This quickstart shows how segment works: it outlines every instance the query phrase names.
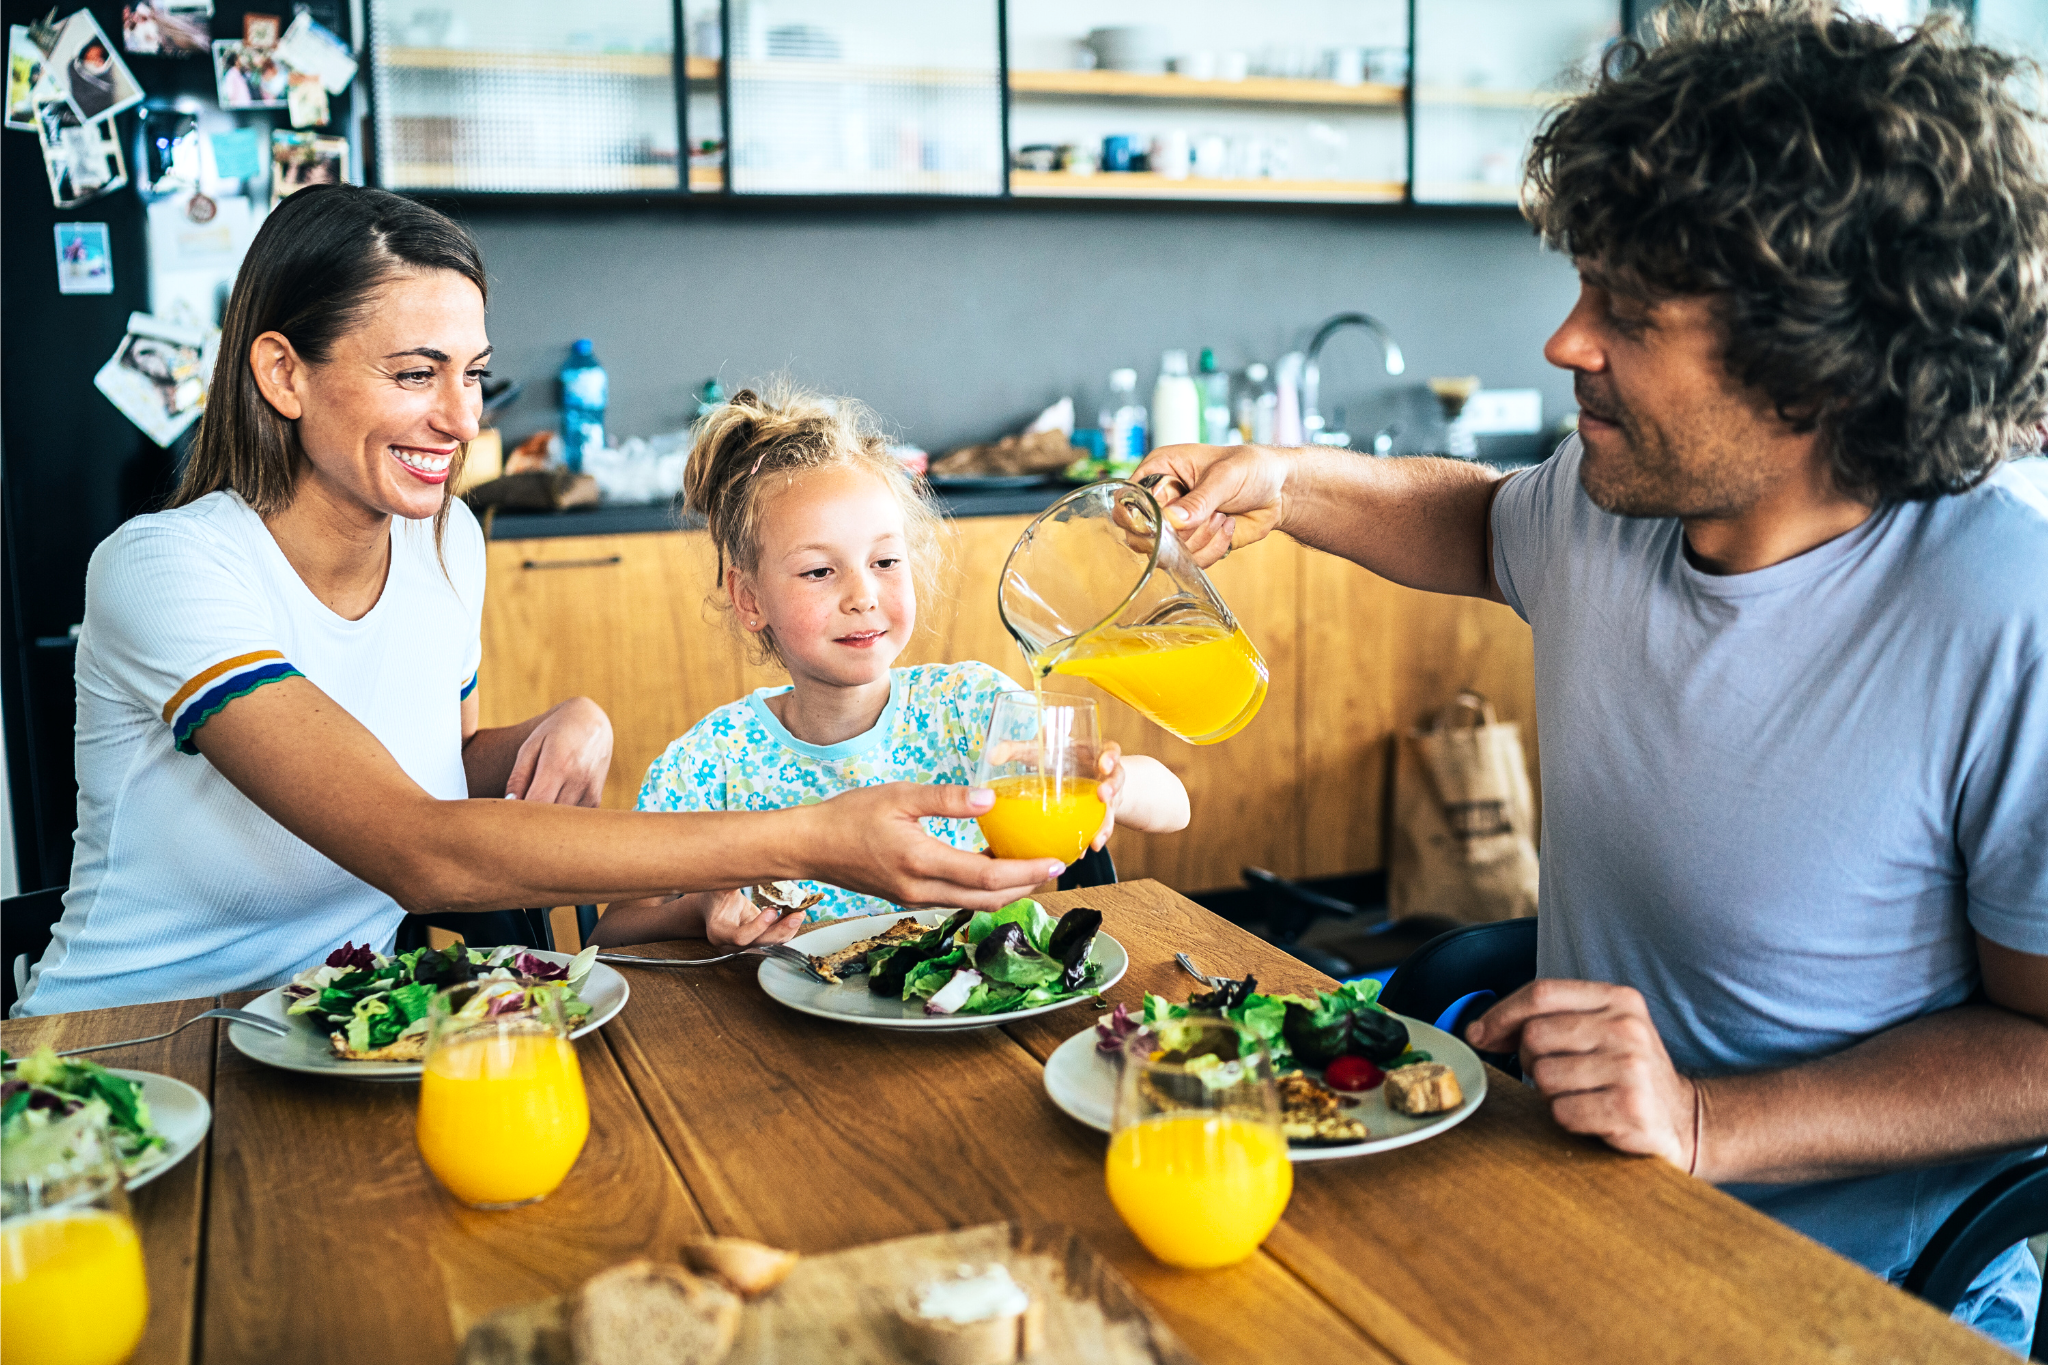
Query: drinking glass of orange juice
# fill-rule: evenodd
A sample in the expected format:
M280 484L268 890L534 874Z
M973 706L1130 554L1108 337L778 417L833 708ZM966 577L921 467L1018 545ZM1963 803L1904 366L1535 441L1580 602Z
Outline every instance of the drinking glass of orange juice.
M975 776L975 784L993 789L996 803L977 820L992 852L1004 859L1051 859L1068 864L1081 857L1103 825L1108 811L1098 792L1100 743L1095 702L1089 698L1045 692L1012 692L997 698Z
M503 1209L540 1201L560 1185L579 1156L589 1132L588 1106L580 1068L557 988L526 989L508 981L481 981L447 987L429 1005L430 1028L420 1089L415 1139L426 1166L457 1200L474 1208Z
M1195 744L1217 743L1236 734L1254 719L1267 692L1268 667L1209 580L1165 524L1157 501L1146 488L1124 481L1105 481L1076 490L1058 500L1027 527L1005 562L999 586L998 610L1037 679L1055 673L1092 682L1180 738Z
M1107 1189L1114 1207L1143 1246L1161 1263L1203 1270L1233 1264L1251 1255L1277 1223L1291 1196L1292 1174L1269 1057L1262 1043L1226 1018L1199 1017L1171 1021L1132 1036L1123 1055L1107 1161Z
M65 1365L115 1365L130 1358L141 1338L149 1311L142 1247L129 1213L119 1159L106 1126L104 1105L95 1100L68 1116L15 1135L0 1154L5 1195L0 1195L0 1360Z

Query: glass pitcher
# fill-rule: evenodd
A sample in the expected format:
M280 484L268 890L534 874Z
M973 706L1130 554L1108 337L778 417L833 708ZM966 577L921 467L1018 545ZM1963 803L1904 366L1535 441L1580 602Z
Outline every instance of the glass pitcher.
M1159 505L1146 488L1121 480L1092 484L1062 497L1028 526L1006 561L999 585L999 609L1005 626L1018 641L1035 679L1056 673L1093 682L1175 735L1193 744L1213 744L1236 734L1256 716L1267 690L1268 668L1209 581L1164 523Z

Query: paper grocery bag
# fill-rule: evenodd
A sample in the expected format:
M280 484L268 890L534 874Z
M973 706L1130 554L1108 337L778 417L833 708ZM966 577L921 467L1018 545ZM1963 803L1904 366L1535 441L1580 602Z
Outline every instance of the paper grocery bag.
M1532 793L1517 724L1500 724L1488 699L1468 690L1436 714L1427 726L1398 737L1389 878L1390 915L1395 919L1432 914L1471 924L1535 914L1538 876Z

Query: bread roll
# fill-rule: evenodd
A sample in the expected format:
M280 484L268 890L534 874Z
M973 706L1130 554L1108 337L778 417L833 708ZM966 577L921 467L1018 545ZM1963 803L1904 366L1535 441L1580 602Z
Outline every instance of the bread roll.
M710 1276L747 1300L754 1299L774 1289L789 1273L799 1260L798 1255L742 1238L710 1238L688 1244L683 1249L684 1262L695 1272Z
M576 1365L714 1365L730 1351L740 1323L740 1301L721 1285L693 1275L678 1266L636 1260L606 1270L588 1279L574 1297L570 1320L570 1339Z

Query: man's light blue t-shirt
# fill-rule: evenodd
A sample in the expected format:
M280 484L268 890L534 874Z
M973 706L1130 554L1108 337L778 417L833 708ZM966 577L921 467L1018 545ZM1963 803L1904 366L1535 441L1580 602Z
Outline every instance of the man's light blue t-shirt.
M1689 563L1677 520L1617 517L1595 507L1579 484L1580 445L1573 437L1551 460L1505 483L1493 507L1496 575L1508 603L1533 626L1543 800L1539 974L1639 988L1678 1070L1704 1076L1783 1067L1835 1053L1888 1028L1962 1002L1979 987L1975 935L2029 954L2048 954L2048 496L2008 466L1970 493L1882 508L1856 529L1796 558L1749 574L1710 576ZM1729 1185L1728 1192L1890 1279L1900 1277L1949 1211L2014 1156L1805 1186Z

